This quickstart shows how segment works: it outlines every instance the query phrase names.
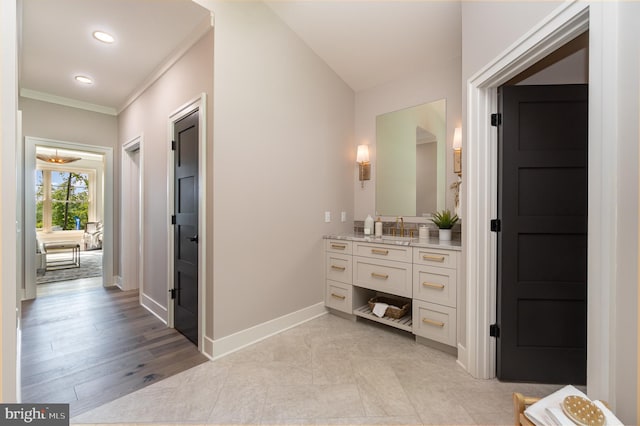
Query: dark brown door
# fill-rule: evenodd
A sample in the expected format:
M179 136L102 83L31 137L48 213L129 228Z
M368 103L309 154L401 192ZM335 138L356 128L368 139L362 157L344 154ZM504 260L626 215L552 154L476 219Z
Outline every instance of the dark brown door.
M198 111L197 110L174 124L174 198L175 223L174 228L174 288L173 292L174 314L174 327L195 344L198 340L198 164L199 148Z
M498 274L497 319L499 330L497 341L497 375L500 380L586 384L587 288L587 196L588 87L584 85L560 85L556 86L503 86L499 92L501 123L498 127L499 141L499 180L498 208L501 230L498 234Z

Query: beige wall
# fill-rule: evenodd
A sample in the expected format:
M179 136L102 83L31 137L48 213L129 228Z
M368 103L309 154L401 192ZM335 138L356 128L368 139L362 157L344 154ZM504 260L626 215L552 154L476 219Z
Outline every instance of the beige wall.
M463 88L469 78L506 49L558 6L562 2L552 1L516 1L512 2L504 1L462 1L462 80Z
M197 98L203 93L207 93L207 151L212 152L212 122L211 111L213 63L213 31L209 31L159 79L121 113L118 118L118 141L120 146L143 134L143 150L144 218L144 239L143 243L144 273L143 294L163 308L167 309L168 289L167 267L168 245L167 231L169 220L167 201L169 137L167 133L170 115L184 105ZM211 223L212 200L209 196L207 223ZM211 287L211 275L206 279L207 287ZM207 264L212 265L212 258L208 255ZM209 158L207 167L210 171L212 166ZM205 327L206 332L210 332L210 327ZM123 185L132 184L123 181Z
M117 144L117 117L113 116L41 101L21 97L19 101L19 107L23 112L23 136L29 136L98 146L115 148ZM114 163L116 159L114 151Z
M352 136L354 95L351 89L321 60L264 4L250 2L202 2L215 12L214 163L213 171L214 197L214 335L217 339L324 301L323 234L346 231L351 227L353 199L352 176L355 159ZM324 211L332 211L332 223L324 223ZM348 212L348 223L340 223L340 211Z
M354 197L355 219L362 220L369 214L373 215L375 211L375 163L376 119L378 115L406 108L441 99L446 99L446 144L447 148L446 159L446 207L454 210L454 194L449 188L450 184L454 182L457 176L453 172L453 161L452 146L454 129L460 125L461 119L461 93L460 80L461 60L459 56L434 69L361 92L356 93L355 118L355 141L351 148L355 154L357 144L369 144L372 166L371 181L366 182L363 189L358 179L357 170L355 164L352 173L352 184L354 188Z

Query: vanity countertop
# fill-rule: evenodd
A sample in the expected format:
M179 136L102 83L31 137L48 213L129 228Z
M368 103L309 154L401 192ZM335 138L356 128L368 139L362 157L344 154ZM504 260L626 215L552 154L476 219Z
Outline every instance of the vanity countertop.
M460 251L462 250L462 245L460 241L442 241L437 238L429 238L425 239L405 237L383 236L382 237L366 236L362 234L341 234L339 235L325 235L324 239L331 239L373 243L395 245L429 248L439 248Z

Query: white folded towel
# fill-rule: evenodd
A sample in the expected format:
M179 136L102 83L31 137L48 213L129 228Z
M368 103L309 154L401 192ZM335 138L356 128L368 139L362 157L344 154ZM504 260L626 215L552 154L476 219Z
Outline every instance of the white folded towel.
M547 408L558 408L561 410L561 404L566 396L576 395L587 398L585 394L573 386L567 385L528 407L525 411L525 415L535 424L541 426L552 425L557 424L554 418L550 414Z
M605 406L600 400L596 400L592 402L601 409L605 417L605 424L608 426L623 426L623 423L614 415L612 411Z
M374 307L372 311L375 315L379 317L383 317L385 314L386 310L389 306L388 304L382 303L375 303Z

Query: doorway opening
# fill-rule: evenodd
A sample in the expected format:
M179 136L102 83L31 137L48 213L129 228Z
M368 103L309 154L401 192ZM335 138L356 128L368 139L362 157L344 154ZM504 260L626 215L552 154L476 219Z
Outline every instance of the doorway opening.
M498 137L498 219L497 310L496 314L497 376L500 380L557 383L586 384L587 286L588 115L589 33L585 32L553 52L498 88L498 118L496 122Z
M121 220L121 231L122 253L120 267L122 274L120 286L123 291L141 288L140 294L144 293L144 288L143 274L144 270L143 257L144 236L143 231L144 224L143 165L143 136L138 136L122 146L122 177L121 181L122 195L120 216Z
M112 149L73 143L25 137L25 262L23 299L32 299L41 296L109 285L113 284L112 271L112 215L109 207L112 203Z
M473 182L466 193L467 231L464 237L466 249L466 294L467 306L465 323L467 336L466 343L458 348L459 360L475 378L493 378L496 374L496 341L488 332L490 326L496 322L497 237L491 230L489 224L497 215L497 132L488 118L497 111L497 88L510 80L559 48L589 30L590 6L585 4L572 3L561 6L502 55L469 80L467 88L468 105L466 166L468 182ZM593 78L602 68L594 65L602 63L600 54L597 50L589 56L589 71ZM601 117L600 104L589 103L590 135L591 128ZM604 163L596 164L592 160L589 170L589 180L599 172ZM601 141L590 136L589 143L589 154ZM590 240L588 258L592 259L598 250ZM597 291L600 284L589 281L589 293ZM593 225L589 225L590 238ZM592 206L588 205L591 218ZM589 357L593 353L588 346Z

